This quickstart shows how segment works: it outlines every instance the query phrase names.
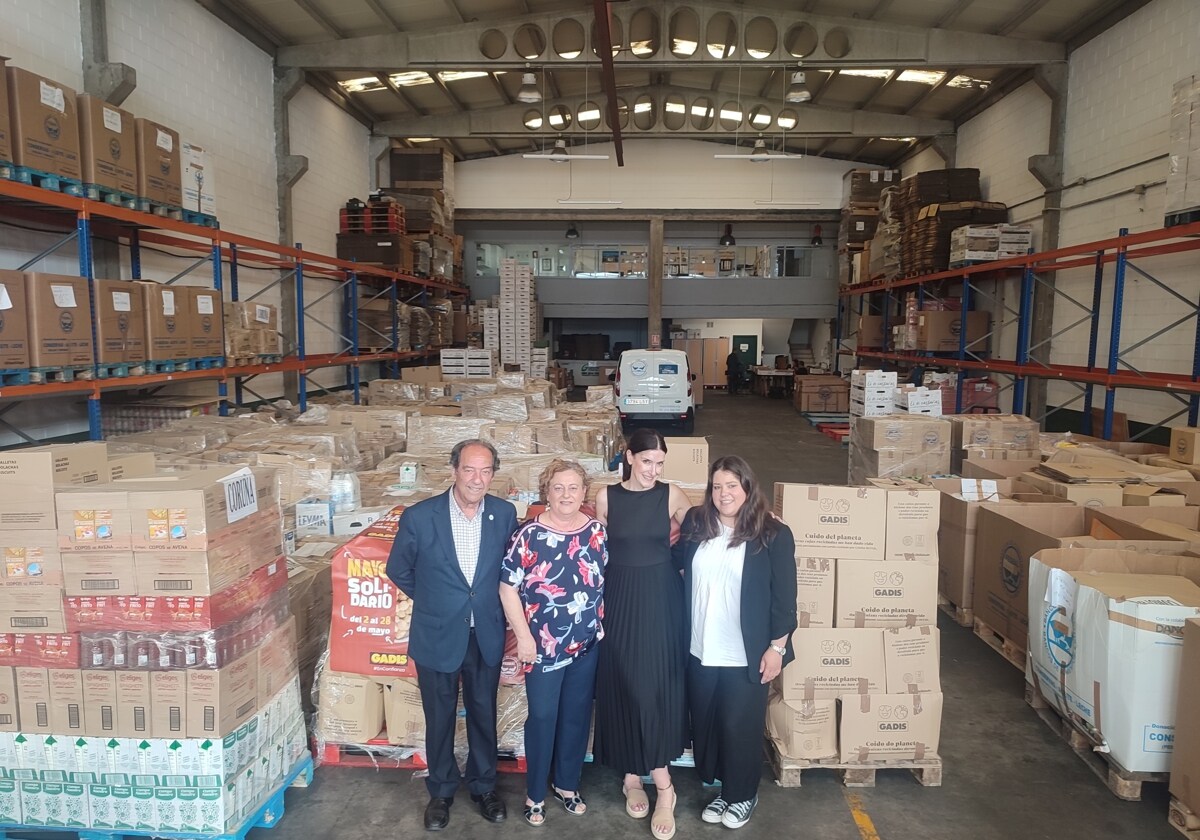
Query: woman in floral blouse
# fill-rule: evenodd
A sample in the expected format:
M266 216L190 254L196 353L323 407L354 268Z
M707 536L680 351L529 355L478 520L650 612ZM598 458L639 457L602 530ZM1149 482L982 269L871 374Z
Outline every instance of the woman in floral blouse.
M603 637L603 579L608 557L605 526L579 509L587 494L588 479L585 470L576 462L556 459L540 475L540 490L547 509L518 530L502 566L500 595L508 621L516 635L518 658L525 664L528 714L524 729L527 770L527 798L524 817L533 827L545 824L544 804L553 757L554 796L572 815L583 815L587 806L577 791L589 735L596 670L596 645Z

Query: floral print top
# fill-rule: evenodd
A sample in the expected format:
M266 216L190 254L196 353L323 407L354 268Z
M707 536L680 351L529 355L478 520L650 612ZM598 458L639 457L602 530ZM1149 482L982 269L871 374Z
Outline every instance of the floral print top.
M502 566L501 581L517 589L525 608L525 615L537 646L538 654L534 667L542 671L552 671L565 666L603 637L603 592L604 572L608 559L606 529L598 520L591 519L579 530L569 533L560 532L533 519L518 530Z

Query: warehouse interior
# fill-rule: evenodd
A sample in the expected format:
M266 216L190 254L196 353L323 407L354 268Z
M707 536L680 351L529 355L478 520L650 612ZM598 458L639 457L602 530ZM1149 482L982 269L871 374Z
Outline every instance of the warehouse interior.
M796 539L797 583L829 598L827 623L801 611L795 644L841 627L933 635L934 686L858 689L927 704L940 747L847 759L848 703L784 673L771 693L755 837L805 831L831 838L1096 836L1200 839L1200 729L1181 705L1200 673L1200 482L1200 40L1200 3L1176 0L0 0L0 489L0 543L0 831L289 838L421 831L427 773L416 674L404 640L352 672L336 650L344 565L412 505L451 488L450 447L469 436L496 444L502 464L490 491L525 510L540 499L538 474L555 456L579 460L595 493L618 482L628 436L643 424L663 431L672 446L663 475L702 507L713 459L742 455ZM925 500L905 549L838 555L793 487L897 506L902 495ZM1116 606L1109 630L1159 628L1117 664L1079 655L1082 619L1086 575L1122 573L1137 598L1170 600L1170 620ZM922 565L929 611L835 614L833 561ZM499 792L509 805L506 825L482 823L462 790L448 831L523 833L525 688L501 677ZM117 787L104 774L144 775L143 796L175 799L210 782L225 816L199 830L176 804L136 826L99 818ZM629 831L619 774L588 756L586 820L550 808L551 830ZM683 349L685 377L667 409L631 380L631 366ZM207 730L132 719L187 703L191 675L227 714ZM696 831L710 795L690 769L691 750L677 764L679 831ZM87 721L87 675L104 674L130 721ZM88 740L94 722L116 747L30 756L20 737ZM262 723L265 735L218 766L197 749ZM240 704L219 691L231 662L257 673L256 702ZM85 814L60 823L49 784L77 784ZM1117 730L1151 705L1171 719L1119 744ZM378 567L374 585L406 607L384 621L411 622L413 604ZM209 502L232 514L244 491L255 509L193 528ZM121 674L144 676L144 701L121 703ZM78 681L80 703L54 691L55 672ZM140 543L135 522L138 493L150 535ZM833 746L812 721L826 707Z

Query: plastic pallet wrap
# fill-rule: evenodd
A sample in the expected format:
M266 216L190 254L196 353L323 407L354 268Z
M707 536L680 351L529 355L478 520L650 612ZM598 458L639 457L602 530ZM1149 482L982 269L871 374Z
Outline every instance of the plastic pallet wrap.
M410 336L411 348L416 350L430 347L433 328L433 318L424 308L412 306L410 326Z
M501 455L530 454L537 454L537 448L534 427L524 423L498 422L484 430L485 439L492 443Z
M499 422L514 423L526 422L529 418L530 398L524 394L504 394L468 398L462 399L462 414L464 418L470 417L492 419Z
M419 383L388 379L377 379L369 381L367 393L368 403L373 406L403 405L424 399L424 386Z
M448 454L456 443L463 440L482 437L484 428L495 423L494 419L433 416L418 416L409 419L408 453L421 454Z

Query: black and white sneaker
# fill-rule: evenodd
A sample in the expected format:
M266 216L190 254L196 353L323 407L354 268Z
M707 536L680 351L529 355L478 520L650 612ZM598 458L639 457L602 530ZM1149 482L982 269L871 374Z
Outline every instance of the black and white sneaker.
M744 826L749 820L758 803L758 796L750 800L729 804L722 815L720 820L724 826L734 829Z
M729 807L729 803L724 800L721 796L718 796L708 804L702 812L701 817L704 822L714 824L721 823L723 816Z

